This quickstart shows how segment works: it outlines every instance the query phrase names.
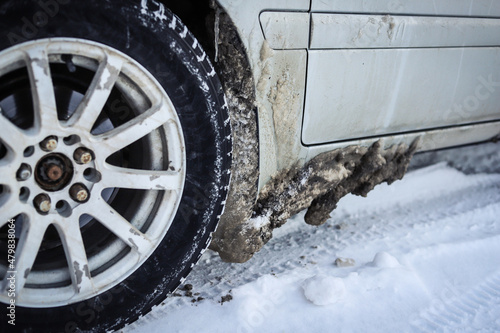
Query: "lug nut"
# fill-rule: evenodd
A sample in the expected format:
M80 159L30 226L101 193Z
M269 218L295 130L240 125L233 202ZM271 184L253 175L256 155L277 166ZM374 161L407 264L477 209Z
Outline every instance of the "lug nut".
M85 148L80 148L76 149L73 156L75 161L79 164L86 164L90 163L93 159L91 151Z
M25 181L30 178L32 174L32 170L30 166L27 164L23 163L17 172L16 176L18 181Z
M57 137L53 136L50 136L48 137L40 143L40 145L41 149L48 152L53 151L57 148L58 142L58 141Z
M80 203L84 202L88 199L89 195L89 193L86 187L82 184L75 184L70 188L69 193L70 193L70 197L77 202L81 202Z
M50 211L51 207L51 201L50 197L46 194L39 194L34 198L34 202L35 208L39 211L43 213L47 213Z

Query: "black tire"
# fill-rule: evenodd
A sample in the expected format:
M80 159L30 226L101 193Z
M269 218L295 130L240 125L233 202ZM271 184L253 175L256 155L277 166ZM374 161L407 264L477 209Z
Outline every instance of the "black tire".
M15 326L7 324L6 305L1 305L1 332L19 331L26 332L102 332L119 329L143 315L160 302L182 282L211 240L210 236L214 230L222 213L230 178L231 149L230 128L223 90L208 58L197 41L176 16L167 9L161 12L163 18L156 18L153 12L161 8L141 8L141 0L89 0L85 1L67 0L7 0L0 3L0 30L4 32L0 40L0 52L27 41L53 37L70 37L84 39L107 45L126 54L144 66L158 81L170 97L181 122L185 140L187 164L184 191L179 208L169 231L149 259L135 272L115 287L91 299L62 307L46 308L34 308L16 307ZM171 46L172 42L178 47L174 50Z

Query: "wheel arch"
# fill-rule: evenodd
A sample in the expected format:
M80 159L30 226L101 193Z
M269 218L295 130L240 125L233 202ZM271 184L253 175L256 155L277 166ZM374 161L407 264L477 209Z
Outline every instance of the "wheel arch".
M258 113L256 98L256 86L247 50L236 25L230 16L219 3L213 0L187 0L182 2L173 0L160 0L164 5L180 18L201 43L212 61L223 86L230 115L233 139L233 148L232 179L224 213L212 240L211 249L217 251L223 260L231 262L244 262L250 257L248 252L252 252L242 246L248 238L256 238L245 233L245 222L251 218L258 195L259 177L259 146Z

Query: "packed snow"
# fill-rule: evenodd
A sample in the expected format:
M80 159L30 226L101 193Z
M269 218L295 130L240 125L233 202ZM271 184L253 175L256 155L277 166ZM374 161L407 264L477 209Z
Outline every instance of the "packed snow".
M410 172L402 180L390 186L380 185L365 198L349 196L342 199L328 222L320 227L307 226L303 221L304 212L295 216L284 226L274 232L274 238L246 264L224 264L214 252L208 251L185 282L185 286L134 324L124 329L124 333L203 332L489 332L500 331L500 145L491 143L484 145L417 156Z
M344 279L326 275L314 276L304 281L302 286L303 288L305 298L315 305L328 305L343 301L346 291Z

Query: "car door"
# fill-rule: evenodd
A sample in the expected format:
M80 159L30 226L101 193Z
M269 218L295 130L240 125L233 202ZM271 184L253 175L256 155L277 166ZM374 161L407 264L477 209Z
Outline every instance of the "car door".
M302 139L304 145L315 145L357 139L488 122L500 119L500 0L472 0L393 0L371 1L362 0L338 1L312 0L305 104Z

